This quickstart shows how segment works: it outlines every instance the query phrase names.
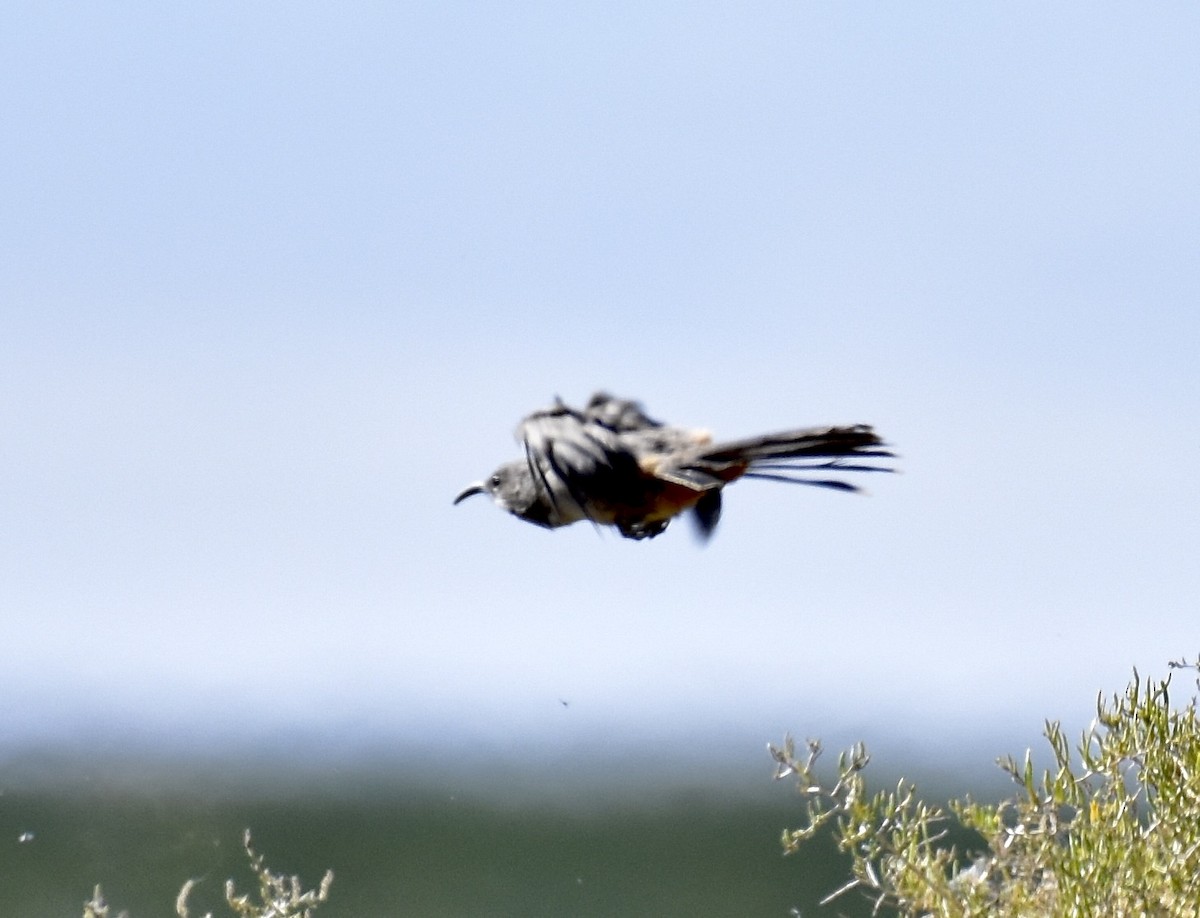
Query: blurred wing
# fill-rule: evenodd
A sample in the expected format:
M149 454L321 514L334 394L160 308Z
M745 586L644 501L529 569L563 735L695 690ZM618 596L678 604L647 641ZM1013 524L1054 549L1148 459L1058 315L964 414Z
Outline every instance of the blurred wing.
M604 391L600 391L593 394L587 406L585 414L586 419L596 422L614 431L621 432L636 431L663 427L662 423L648 417L638 402L631 400L618 398Z
M617 433L560 403L551 408L531 414L517 428L517 437L523 443L529 468L538 486L562 515L596 520L596 503L607 504L619 490L621 479L630 474L640 474L634 456L623 448Z

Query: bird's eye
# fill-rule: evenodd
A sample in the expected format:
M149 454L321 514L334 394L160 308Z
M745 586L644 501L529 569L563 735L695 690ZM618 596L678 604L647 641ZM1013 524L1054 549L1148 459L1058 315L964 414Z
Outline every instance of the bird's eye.
M490 486L493 488L498 488L501 484L501 477L497 474L493 474L490 479Z

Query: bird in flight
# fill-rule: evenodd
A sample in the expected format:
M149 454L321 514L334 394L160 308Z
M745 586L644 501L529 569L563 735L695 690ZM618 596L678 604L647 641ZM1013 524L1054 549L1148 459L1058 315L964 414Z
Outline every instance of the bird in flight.
M719 520L723 487L741 478L771 480L854 492L860 488L828 473L893 471L875 461L894 457L870 426L816 427L716 443L706 430L668 426L647 416L639 403L597 391L582 411L559 401L524 418L515 432L525 456L500 466L488 479L467 486L454 500L455 505L474 494L488 494L499 507L526 521L550 530L584 520L615 527L622 536L633 539L652 538L662 533L676 516L689 512L702 539L711 536Z

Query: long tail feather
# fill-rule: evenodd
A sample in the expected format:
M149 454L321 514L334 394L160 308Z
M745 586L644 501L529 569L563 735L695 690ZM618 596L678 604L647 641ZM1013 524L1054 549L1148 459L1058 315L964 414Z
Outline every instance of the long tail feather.
M766 480L794 484L798 484L814 486L850 492L855 492L861 490L858 486L835 479L806 479L793 476L750 471L741 476L747 479Z
M731 470L746 477L851 491L859 490L855 485L835 479L804 477L815 472L892 472L892 468L869 461L894 458L893 454L868 425L848 427L814 428L780 433L717 444L703 451L685 466L692 476L701 471L727 480Z
M885 449L882 441L868 425L859 425L850 427L816 428L784 432L717 444L703 452L702 458L711 461L745 461L754 462L770 459L784 459L810 457L876 456L890 458L892 454Z
M890 467L860 464L853 464L835 460L823 463L806 464L775 460L764 460L758 462L754 462L752 467L756 470L788 472L804 472L825 470L863 472L894 472ZM891 453L881 453L865 454L859 453L854 456L879 456L892 457Z

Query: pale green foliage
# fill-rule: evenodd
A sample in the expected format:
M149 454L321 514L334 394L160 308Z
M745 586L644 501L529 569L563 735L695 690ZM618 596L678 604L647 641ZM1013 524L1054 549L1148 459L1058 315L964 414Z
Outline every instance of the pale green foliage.
M263 856L254 850L249 829L244 834L244 846L252 870L258 880L257 901L252 901L251 895L239 895L232 880L226 881L225 896L227 905L237 918L310 918L319 905L327 901L330 887L333 881L333 871L327 871L317 889L305 891L298 877L273 873L265 864ZM110 910L102 895L101 887L97 885L91 900L84 904L83 918L110 918ZM189 879L183 886L176 900L176 912L179 918L191 918L187 903L189 896L197 881ZM127 918L127 913L123 912L114 918ZM203 918L214 918L210 912Z
M94 889L92 898L84 904L83 918L111 918L111 910L103 895L101 886L97 885ZM128 918L128 912L119 912L115 918Z
M327 901L330 887L333 881L333 871L327 871L317 889L304 891L299 877L273 873L265 865L263 856L254 850L249 829L244 835L244 845L251 867L258 881L257 901L253 901L250 895L238 895L233 879L226 882L225 893L227 905L238 918L309 918L319 905ZM196 880L188 880L182 888L176 901L176 910L179 918L190 918L187 900ZM203 918L213 918L210 912Z
M836 844L852 858L852 879L828 899L858 887L868 893L877 905L905 916L1008 916L1030 918L1064 916L1194 916L1200 913L1200 725L1194 696L1183 708L1171 708L1168 680L1142 683L1137 674L1123 695L1099 699L1097 717L1073 753L1058 723L1047 723L1045 730L1054 765L1038 775L1029 752L1020 763L1010 758L999 763L1018 785L1016 797L994 806L954 800L946 810L919 801L913 784L903 781L893 790L868 794L863 773L869 758L861 745L840 757L837 781L827 788L813 774L821 746L811 740L801 760L790 737L771 751L778 764L777 777L796 776L807 806L803 826L783 832L784 851L794 852L826 824L834 823ZM944 842L945 829L952 818L982 836L987 849L969 856Z

